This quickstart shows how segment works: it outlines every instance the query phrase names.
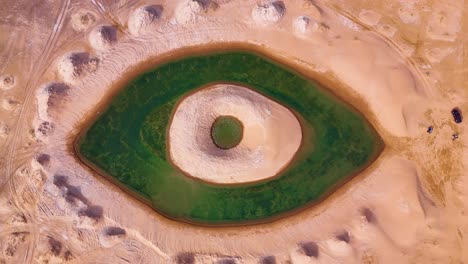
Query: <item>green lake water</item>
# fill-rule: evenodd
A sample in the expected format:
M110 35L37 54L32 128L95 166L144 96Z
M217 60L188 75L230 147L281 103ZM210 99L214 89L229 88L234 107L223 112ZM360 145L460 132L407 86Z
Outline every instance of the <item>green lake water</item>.
M211 130L211 137L214 144L220 148L224 149L228 149L232 148L236 146L241 142L243 135L243 126L241 122L237 118L229 116L220 116L213 122Z
M233 225L266 221L302 208L319 201L332 190L363 169L383 150L383 142L377 133L362 115L313 82L292 70L255 53L242 51L231 51L188 57L162 64L134 79L115 96L107 108L78 140L78 151L83 159L107 174L119 185L145 201L157 211L171 218L206 225L226 224ZM248 87L278 102L294 111L301 121L303 129L303 143L293 163L277 177L266 181L241 185L215 185L186 176L168 161L166 133L174 107L183 96L200 87L219 82L234 83ZM312 127L313 133L307 132Z

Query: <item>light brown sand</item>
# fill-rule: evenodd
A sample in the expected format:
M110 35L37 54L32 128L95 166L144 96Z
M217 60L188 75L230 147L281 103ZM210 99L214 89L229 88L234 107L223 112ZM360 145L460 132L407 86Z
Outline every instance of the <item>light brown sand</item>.
M280 17L269 6L274 1L260 0L219 0L216 5L207 1L170 0L132 1L5 1L0 10L0 76L13 76L14 87L2 83L0 117L5 132L0 138L0 263L184 263L213 263L230 260L234 263L254 263L272 256L278 263L454 263L467 262L468 160L466 122L454 124L450 111L456 105L468 114L466 35L468 23L466 0L318 1L293 0L284 2L286 8ZM155 62L166 53L184 47L219 43L223 47L234 41L250 44L331 87L332 91L362 111L383 137L387 148L375 163L321 204L298 214L272 223L238 228L203 228L167 220L83 166L72 152L71 143L86 118L96 114L98 105L116 91L122 79L144 61ZM103 50L89 36L101 25L112 25L118 29L117 40ZM48 106L41 89L51 83L64 83L70 87L67 93L53 98L63 102ZM162 5L163 11L159 19L129 19L146 5ZM66 56L77 52L89 54L88 59L73 61ZM261 16L254 15L258 6L267 6ZM434 125L434 133L426 134L426 127ZM460 138L452 142L451 134L459 132ZM126 233L107 232L121 227ZM343 231L348 232L348 239L343 240ZM301 17L309 17L308 24Z

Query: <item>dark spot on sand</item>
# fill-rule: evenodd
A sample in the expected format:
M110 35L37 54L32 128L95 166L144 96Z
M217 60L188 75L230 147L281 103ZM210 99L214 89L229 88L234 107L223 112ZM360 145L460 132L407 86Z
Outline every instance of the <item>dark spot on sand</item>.
M219 260L215 263L218 264L236 264L236 260L232 258L225 258L220 260Z
M103 26L98 30L100 30L101 36L104 39L110 42L115 42L117 39L117 31L115 27L111 26Z
M263 257L262 257L259 263L262 264L276 264L276 260L275 256L265 256Z
M68 185L68 181L66 176L60 175L55 175L54 178L53 182L54 184L55 185L60 188L63 187L67 187Z
M56 256L60 255L62 249L62 245L61 242L51 237L49 237L48 240L49 245L51 253Z
M105 234L108 236L122 236L126 234L126 230L119 227L107 227L105 230Z
M319 255L319 249L317 243L313 242L304 242L299 244L303 252L306 256L313 257L317 258Z
M343 241L347 243L351 242L350 241L350 237L349 232L345 231L344 231L340 233L335 237L339 240L342 241Z
M35 158L38 163L43 166L48 166L50 163L50 155L42 153L42 154L39 155Z
M283 1L276 1L271 4L275 7L275 8L278 13L282 15L280 16L284 15L286 9L285 5Z
M43 122L42 122L37 129L37 131L41 133L42 135L46 136L51 129L53 128L53 124L47 121Z
M63 190L62 188L66 189L65 190L65 200L70 203L73 204L78 200L82 202L88 206L89 202L87 198L82 194L81 189L80 187L71 185L68 182L67 176L59 175L55 175L54 178L53 183L59 188Z
M64 259L67 261L71 260L72 258L73 260L73 256L72 253L68 250L67 249L64 253Z
M177 264L194 264L195 262L195 257L193 253L189 252L182 252L177 255L175 259Z
M85 216L86 216L95 220L98 220L102 218L103 214L103 210L102 206L90 205L92 206L89 206L85 209L81 211L80 210L80 215Z
M145 7L145 11L152 16L157 19L159 19L160 18L162 14L164 9L162 5L153 5Z
M81 189L80 187L68 185L67 187L66 198L65 196L66 201L70 203L74 203L76 201L74 200L79 200L85 204L88 204L88 201L86 197L82 194Z
M196 2L204 9L207 9L210 5L212 1L213 0L193 0Z
M366 219L367 222L372 223L376 223L377 220L375 214L368 208L363 208L362 211L362 215L364 215Z

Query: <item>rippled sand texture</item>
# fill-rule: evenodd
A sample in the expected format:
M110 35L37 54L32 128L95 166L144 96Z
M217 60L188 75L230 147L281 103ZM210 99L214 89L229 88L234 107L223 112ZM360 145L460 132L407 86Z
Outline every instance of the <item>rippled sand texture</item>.
M468 260L467 252L468 160L466 122L454 124L450 111L455 105L468 114L467 76L468 14L464 0L363 1L248 0L86 1L19 1L4 1L0 13L0 263L343 263L457 263ZM117 84L140 63L177 48L234 41L247 43L270 53L278 59L308 71L365 114L386 142L386 149L375 163L318 206L274 223L234 228L204 228L167 220L82 165L74 155L71 144L86 117L95 114L98 103L103 102L118 88ZM435 128L432 134L425 133L430 124ZM452 133L459 133L459 139L452 140Z

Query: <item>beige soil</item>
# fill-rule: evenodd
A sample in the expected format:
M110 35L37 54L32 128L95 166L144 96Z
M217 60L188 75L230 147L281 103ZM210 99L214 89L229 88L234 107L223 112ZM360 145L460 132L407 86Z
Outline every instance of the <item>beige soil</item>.
M234 0L62 1L18 1L4 1L0 11L0 90L2 135L0 139L0 263L260 263L429 263L468 263L468 148L467 119L456 125L449 111L458 106L466 116L468 112L467 70L468 18L466 0L388 0L319 1L295 0L283 1L284 9L278 9L268 0ZM199 227L166 219L84 166L72 151L72 143L88 118L98 114L100 107L128 80L178 49L198 46L227 47L233 42L239 42L264 52L330 87L331 91L360 110L375 127L385 141L386 148L377 161L319 205L270 224L224 228ZM100 25L112 25L118 29L118 36L110 48L102 49L88 40ZM162 5L162 16L148 25L146 17L132 29L131 17L134 11L152 5ZM64 83L70 87L64 95L42 93L41 89L52 83ZM2 76L14 76L14 86L7 80ZM425 131L430 124L435 128L431 135ZM452 140L453 133L459 133L459 139ZM301 17L311 18L307 24Z
M182 100L176 109L169 130L169 154L176 166L191 176L209 182L226 184L233 183L242 183L263 180L274 176L290 162L299 148L302 137L301 127L298 120L290 110L266 97L247 88L235 85L225 84L220 84L207 87L192 94ZM218 148L213 142L211 136L211 127L216 118L224 115L233 116L243 123L243 137L239 145L231 149L226 150Z

